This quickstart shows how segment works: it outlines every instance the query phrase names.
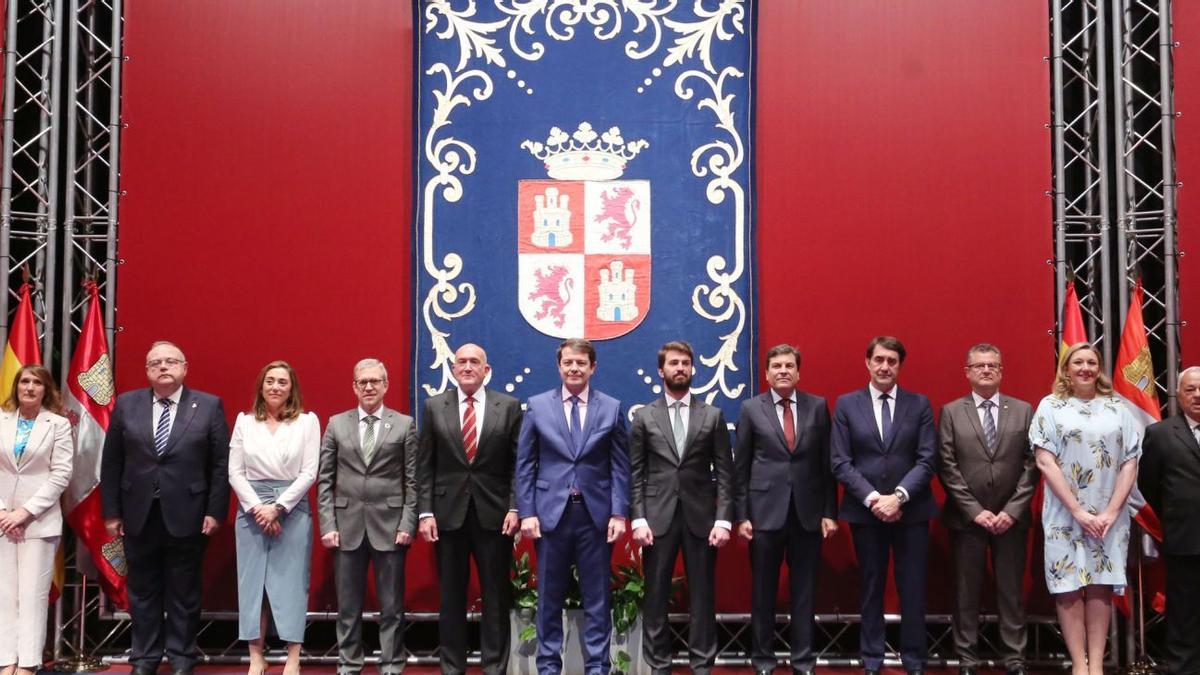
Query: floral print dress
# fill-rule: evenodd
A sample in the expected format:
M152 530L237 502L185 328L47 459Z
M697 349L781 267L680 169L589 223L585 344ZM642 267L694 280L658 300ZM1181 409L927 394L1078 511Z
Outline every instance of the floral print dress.
M1090 513L1098 514L1107 506L1116 486L1119 469L1126 461L1135 460L1141 453L1141 429L1122 402L1113 396L1097 396L1089 401L1076 398L1062 399L1050 394L1040 402L1029 431L1030 444L1053 453L1075 499ZM1122 594L1126 583L1125 571L1130 533L1130 515L1124 507L1103 540L1088 536L1060 500L1047 487L1044 491L1042 515L1045 545L1044 554L1046 582L1050 594L1070 592L1092 584L1112 586L1115 593Z

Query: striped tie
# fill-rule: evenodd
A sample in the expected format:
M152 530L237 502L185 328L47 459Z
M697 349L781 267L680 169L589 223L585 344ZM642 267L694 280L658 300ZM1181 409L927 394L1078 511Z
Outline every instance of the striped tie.
M997 437L997 431L995 423L993 419L991 409L995 404L990 400L985 400L980 404L983 411L983 425L986 447L989 456L993 455L996 449Z
M362 452L364 463L369 465L374 454L376 441L376 435L375 424L379 417L372 415L367 415L364 419L366 426L363 436L362 443Z
M165 450L169 439L170 429L170 418L171 400L168 398L159 399L162 409L156 427L154 438L154 443L157 455L161 456Z
M463 442L466 452L466 456L468 464L473 463L477 453L476 413L475 412L473 396L468 396L466 400L466 407L463 418L462 427Z

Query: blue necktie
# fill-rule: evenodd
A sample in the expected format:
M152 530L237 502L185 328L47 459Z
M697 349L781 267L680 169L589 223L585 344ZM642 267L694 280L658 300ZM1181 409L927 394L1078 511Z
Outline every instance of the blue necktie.
M578 396L571 396L570 401L572 405L570 415L570 434L576 455L582 450L583 438L580 419L579 408L580 400Z
M885 447L886 447L890 438L892 423L889 401L890 395L885 393L879 396L882 403L881 425L882 431L882 441Z
M162 408L156 427L154 438L154 443L157 454L161 456L165 450L169 438L170 428L170 412L171 400L166 398L158 400Z

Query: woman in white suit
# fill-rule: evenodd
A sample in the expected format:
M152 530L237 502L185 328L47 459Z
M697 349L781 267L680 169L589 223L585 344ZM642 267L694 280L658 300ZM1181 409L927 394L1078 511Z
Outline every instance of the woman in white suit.
M59 500L71 477L74 448L72 432L68 419L59 414L62 409L61 396L49 372L41 365L25 365L16 374L9 398L0 411L0 576L0 675L30 675L41 666L46 634L48 599L57 545L62 532L62 517Z

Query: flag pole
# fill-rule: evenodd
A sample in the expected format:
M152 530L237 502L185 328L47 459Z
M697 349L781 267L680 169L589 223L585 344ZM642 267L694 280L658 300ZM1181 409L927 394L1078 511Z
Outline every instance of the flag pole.
M54 667L56 672L74 673L85 672L100 672L108 669L110 665L88 653L86 645L87 590L88 576L82 573L76 592L78 619L77 644L74 657L70 659L56 661ZM61 599L58 605L61 609Z

